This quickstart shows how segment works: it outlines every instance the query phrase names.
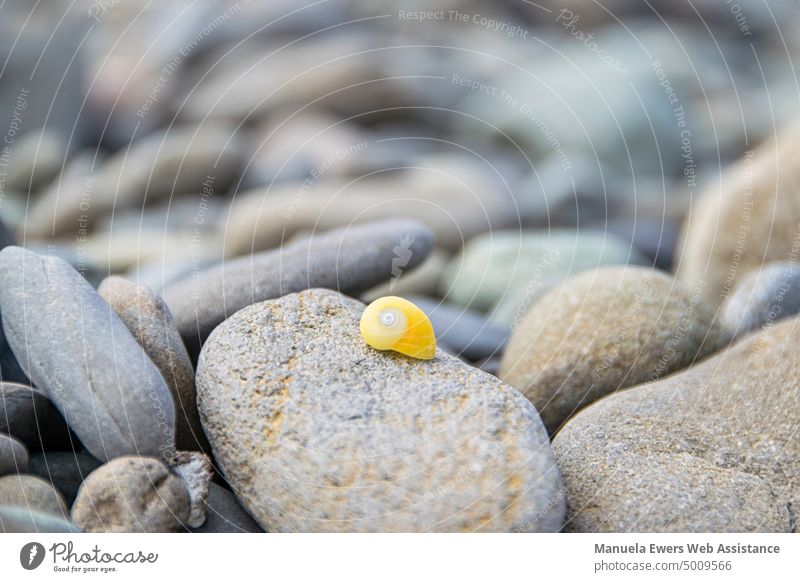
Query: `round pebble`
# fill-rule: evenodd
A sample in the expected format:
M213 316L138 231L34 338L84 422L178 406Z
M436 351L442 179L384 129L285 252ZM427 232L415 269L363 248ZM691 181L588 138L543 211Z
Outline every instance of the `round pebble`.
M190 506L189 495L181 480L170 472L162 462L155 458L127 456L115 459L91 473L82 484L72 509L72 521L85 532L114 532L145 533L181 531L189 516Z

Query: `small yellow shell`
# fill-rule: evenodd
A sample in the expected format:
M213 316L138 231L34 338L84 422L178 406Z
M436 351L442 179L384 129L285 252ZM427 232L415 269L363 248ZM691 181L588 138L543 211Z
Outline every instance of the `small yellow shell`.
M362 315L360 322L360 332L368 345L379 350L392 350L419 359L430 360L436 355L436 341L432 324L422 310L411 302L397 296L388 296L376 300L367 306Z

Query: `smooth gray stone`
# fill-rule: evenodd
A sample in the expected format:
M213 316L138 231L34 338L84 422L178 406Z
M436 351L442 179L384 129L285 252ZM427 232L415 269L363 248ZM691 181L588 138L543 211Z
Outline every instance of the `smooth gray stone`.
M212 482L209 486L207 505L207 515L205 523L199 527L192 530L196 533L263 533L264 531L242 507L232 492Z
M29 472L48 481L62 493L68 505L72 505L82 483L89 474L100 466L100 462L85 451L77 452L48 452L31 454L29 461Z
M552 443L564 481L568 512L565 529L578 532L723 533L797 532L797 509L800 504L800 442L797 431L800 414L800 356L795 343L800 340L800 320L789 318L744 339L698 364L660 380L615 393L592 404L568 422Z
M176 320L181 335L190 351L196 352L214 328L235 312L249 305L309 288L332 288L346 294L358 294L388 279L399 271L413 268L425 259L433 247L435 237L426 226L414 220L395 219L373 222L335 230L277 249L239 258L193 274L166 289L165 299Z
M30 510L26 507L12 506L0 506L0 532L5 533L79 533L81 530L71 522L46 513Z
M447 346L457 355L471 361L481 360L500 354L510 334L510 327L490 323L486 318L470 309L419 296L407 296L406 298L414 303L425 312L432 323L437 340Z
M0 387L0 432L8 434L19 440L31 451L73 449L78 443L72 441L67 424L57 409L45 394L39 390L30 386L9 382L1 382Z
M93 456L104 461L127 454L146 454L158 456L173 449L175 432L174 407L171 395L159 371L115 312L74 269L61 259L38 255L18 247L8 247L0 251L0 308L3 312L3 326L10 345L26 373L49 397L61 412L68 424Z
M28 452L23 444L16 439L0 432L0 476L11 474L22 474L28 472L29 458Z

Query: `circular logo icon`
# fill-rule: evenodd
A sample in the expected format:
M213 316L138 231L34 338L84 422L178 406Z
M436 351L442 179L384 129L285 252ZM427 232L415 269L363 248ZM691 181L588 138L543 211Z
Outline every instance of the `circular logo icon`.
M37 542L30 542L23 546L20 552L20 562L23 568L27 570L33 570L40 566L45 557L45 549L43 545Z

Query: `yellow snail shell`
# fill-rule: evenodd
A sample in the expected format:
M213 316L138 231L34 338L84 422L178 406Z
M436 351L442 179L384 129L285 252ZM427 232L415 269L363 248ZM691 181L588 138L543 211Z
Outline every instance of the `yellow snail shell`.
M394 296L388 296L376 300L367 306L362 315L360 322L360 332L368 345L379 350L392 350L414 358L428 360L435 356L436 348L436 341L432 324L424 312L410 301Z

